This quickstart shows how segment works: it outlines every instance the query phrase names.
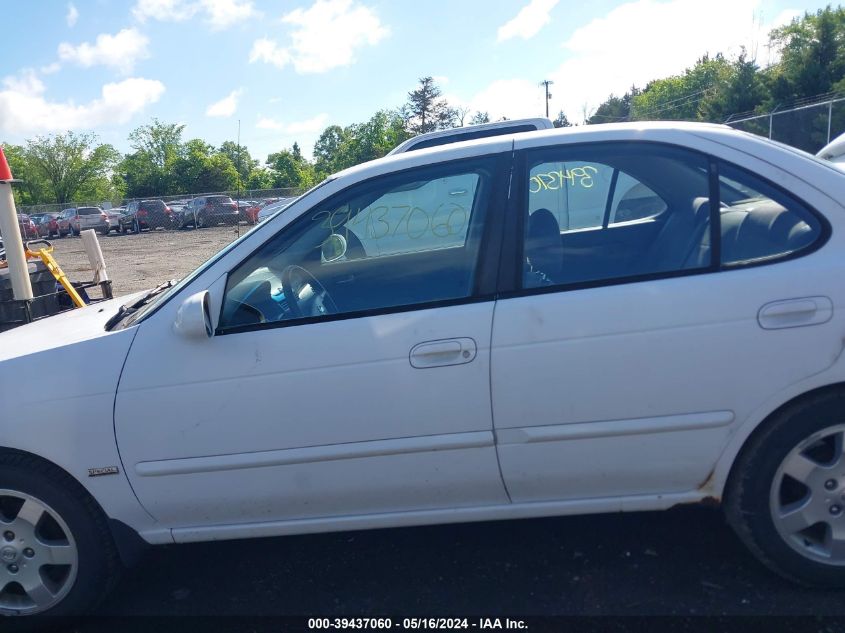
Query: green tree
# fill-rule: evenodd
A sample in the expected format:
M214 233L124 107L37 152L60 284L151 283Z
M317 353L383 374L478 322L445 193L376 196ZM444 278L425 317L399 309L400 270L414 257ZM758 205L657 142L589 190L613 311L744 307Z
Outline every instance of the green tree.
M251 172L259 166L260 162L251 156L246 146L240 145L232 141L224 141L219 148L219 152L227 156L235 166L240 176L241 180L244 184L249 180Z
M273 174L268 169L257 167L251 170L244 184L245 189L250 190L254 190L269 189L273 187Z
M457 115L455 109L450 107L445 99L441 98L442 93L431 76L420 78L418 88L408 93L408 99L403 110L405 114L407 130L415 135L429 132L440 129L455 127Z
M482 111L477 111L470 120L470 124L473 125L488 123L490 122L490 117L488 111L480 112Z
M228 191L236 189L238 185L238 172L230 157L225 152L215 152L214 147L200 139L191 139L185 143L178 157L173 162L173 170L176 180L174 190L170 193L190 193Z
M772 105L824 93L845 87L842 83L845 76L845 9L838 7L834 10L829 6L814 13L806 13L803 17L794 19L791 23L773 31L770 37L772 46L781 52L781 60L768 76Z
M96 135L68 133L58 134L35 138L27 141L23 154L26 164L25 171L30 170L38 183L43 183L45 195L53 202L65 203L78 199L78 195L85 187L107 186L113 171L120 159L120 155L115 148L107 144L98 144Z
M411 136L406 130L403 116L397 111L383 110L377 112L366 122L353 124L344 128L334 125L325 129L318 139L314 147L315 169L320 178L354 165L384 156L399 144Z
M128 137L131 147L137 152L141 152L147 155L156 166L163 167L178 156L181 145L181 139L185 124L169 124L161 122L157 118L153 118L152 123L140 126L132 131Z
M567 118L565 113L561 110L553 122L554 127L557 128L569 127L572 125Z
M50 200L47 183L42 174L33 168L26 155L26 148L18 145L5 144L4 151L14 178L23 181L13 186L13 191L17 205L25 205L42 203Z
M683 74L655 80L648 83L642 92L632 97L631 106L631 118L635 120L659 119L664 120L699 120L699 105L709 94L723 89L732 71L730 63L721 53L712 58L706 55L699 59L692 68L687 68Z
M315 144L313 154L315 161L315 168L320 174L327 175L335 172L339 170L338 163L340 148L348 141L348 137L344 129L337 125L331 125L322 132Z
M159 196L179 191L179 176L173 167L183 152L182 135L185 126L181 124L168 124L153 118L152 123L140 126L130 133L128 139L134 152L125 157L119 168L126 184L126 194L130 197Z
M700 105L699 113L701 119L713 122L724 122L730 115L755 110L768 98L768 92L760 75L759 70L754 60L748 60L746 51L743 47L741 54L732 65L730 73L726 81L721 84L719 89L705 96Z
M339 149L336 167L342 169L382 157L410 136L405 130L403 118L396 112L383 110L376 113L366 122L352 125L346 128L345 133L346 139Z
M595 124L625 121L631 119L631 106L633 98L641 93L634 85L621 98L611 94L607 100L598 106L594 113L587 120L587 124Z
M291 148L270 154L267 159L267 164L273 175L273 187L282 188L307 188L315 185L316 177L314 167L306 160L302 156L298 149L298 144L296 144L296 153Z

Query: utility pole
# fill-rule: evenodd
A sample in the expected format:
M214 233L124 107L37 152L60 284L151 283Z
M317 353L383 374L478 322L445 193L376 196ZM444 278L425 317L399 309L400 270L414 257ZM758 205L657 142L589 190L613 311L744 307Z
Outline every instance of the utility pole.
M549 86L555 82L548 80L543 80L537 85L544 86L545 90L545 102L546 118L550 117L549 116L549 101L552 96L549 92Z
M237 189L236 198L237 196L236 204L238 215L236 222L238 238L240 235L240 208L241 186L242 186L241 179L241 147L240 143L241 129L241 120L238 118L237 149L237 165L236 169L237 173Z

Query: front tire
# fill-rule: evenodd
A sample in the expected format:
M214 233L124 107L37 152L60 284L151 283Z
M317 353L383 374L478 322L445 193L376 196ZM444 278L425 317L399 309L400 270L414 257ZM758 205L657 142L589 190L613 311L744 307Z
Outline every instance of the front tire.
M830 390L812 395L777 412L750 440L733 467L726 491L725 510L728 521L748 548L767 566L788 579L804 584L828 587L845 587L845 392Z
M89 613L111 589L119 576L120 567L118 555L103 512L81 485L59 468L32 456L16 453L0 454L0 580L0 611L9 615L30 616L36 615L72 617Z

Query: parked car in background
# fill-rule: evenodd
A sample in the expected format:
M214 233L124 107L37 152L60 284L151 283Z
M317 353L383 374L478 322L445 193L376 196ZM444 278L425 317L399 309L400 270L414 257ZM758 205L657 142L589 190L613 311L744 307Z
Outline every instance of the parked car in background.
M120 231L119 219L125 215L126 211L125 207L114 207L106 211L108 217L109 227L109 231Z
M28 215L24 214L18 214L18 220L21 236L24 241L31 239L38 239L38 231L36 225Z
M267 206L276 202L281 199L278 197L271 197L273 198L268 198L257 201L245 209L245 217L247 221L253 224L257 224L258 220L258 215L261 210Z
M187 202L173 203L168 203L172 211L171 216L171 228L176 229L180 229L195 225L194 224L194 218L192 213L188 212L188 207Z
M196 218L196 228L203 228L220 224L233 225L238 223L240 216L237 206L230 196L222 195L210 195L194 198L187 204L186 212Z
M285 208L294 202L298 198L292 197L287 198L282 198L276 199L276 201L263 207L257 212L256 219L256 223L263 222L277 212Z
M239 220L248 221L248 217L246 213L249 208L257 204L257 200L234 200L239 213Z
M105 211L98 207L86 206L76 208L76 214L69 219L69 223L71 227L73 234L78 236L82 230L92 229L106 236L109 232L109 218Z
M51 238L58 235L58 218L61 213L55 212L39 214L37 221L35 221L37 230L39 237L47 238ZM30 217L35 218L35 216Z
M58 237L61 238L71 234L70 217L76 213L76 208L68 208L63 210L62 210L57 218L58 230Z
M832 140L815 154L819 158L828 161L839 169L845 171L845 132Z
M161 199L150 199L148 200L137 200L129 202L126 206L125 214L118 219L120 232L124 234L128 232L140 233L144 229L154 230L158 228L170 228L172 224L171 219L172 210Z

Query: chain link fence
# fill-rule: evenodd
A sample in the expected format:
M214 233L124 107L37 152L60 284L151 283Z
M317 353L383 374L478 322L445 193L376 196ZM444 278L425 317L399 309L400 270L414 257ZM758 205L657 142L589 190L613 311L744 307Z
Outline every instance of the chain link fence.
M832 140L845 131L845 96L828 96L816 98L808 102L793 104L790 108L776 109L768 113L751 115L745 114L733 115L725 121L730 126L784 143L815 154Z

